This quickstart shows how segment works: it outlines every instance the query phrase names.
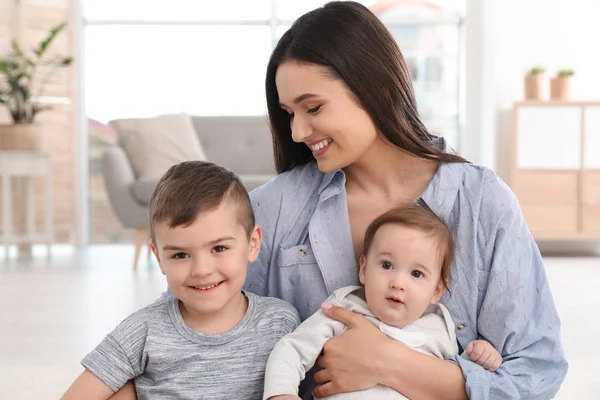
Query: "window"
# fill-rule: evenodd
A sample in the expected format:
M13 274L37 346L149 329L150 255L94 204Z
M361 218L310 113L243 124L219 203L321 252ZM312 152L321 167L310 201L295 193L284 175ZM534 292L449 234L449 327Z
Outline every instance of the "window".
M264 78L269 55L277 39L287 30L294 18L327 2L322 0L215 0L211 1L183 0L83 0L85 21L85 77L86 111L88 116L103 122L116 118L152 116L158 114L184 111L196 115L257 115L265 113ZM438 4L453 7L448 13L455 15L465 0L424 1L425 6L400 7L388 1L362 0L363 4L374 8L396 37L415 75L415 83L425 119L430 119L429 114L438 112L438 107L429 95L433 88L448 85L448 79L456 81L456 27L445 28L418 25L418 21L436 15L431 9ZM425 41L427 37L444 42L441 50ZM401 26L409 20L411 27Z
M166 26L146 25L92 25L86 28L85 72L86 86L86 108L88 116L103 122L118 118L155 116L159 114L185 112L195 115L259 115L265 113L264 78L266 67L271 50L271 32L269 26L235 25L170 25Z
M157 21L170 21L176 23L183 21L235 21L268 20L271 16L272 0L160 0L153 1L143 0L84 0L84 17L91 21L140 21L144 20Z
M261 115L266 113L264 86L266 67L273 46L296 18L308 11L327 3L322 0L83 0L85 38L84 47L85 108L89 122L91 243L130 242L132 233L122 229L109 205L99 165L103 149L117 142L115 132L103 125L112 119L155 116L161 114L186 112L192 115ZM362 0L363 4L373 8L398 41L411 70L419 110L426 126L435 133L446 136L453 147L457 148L460 129L460 112L459 93L461 84L460 63L460 6L465 0L439 0L424 1L424 5L401 6L386 0ZM440 12L439 6L454 8Z

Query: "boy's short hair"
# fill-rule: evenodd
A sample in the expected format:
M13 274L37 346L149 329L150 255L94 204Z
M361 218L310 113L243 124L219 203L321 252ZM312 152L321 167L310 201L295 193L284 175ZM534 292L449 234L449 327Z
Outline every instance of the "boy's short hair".
M161 178L153 192L149 207L149 223L152 242L156 245L155 226L158 223L168 222L169 227L188 226L193 223L201 212L209 211L215 209L225 200L230 201L237 205L239 222L244 228L249 238L255 226L255 218L248 193L237 175L231 171L210 162L200 161L186 161L173 166Z
M441 278L445 289L448 291L451 274L451 266L454 260L454 251L455 245L453 237L445 224L432 212L420 206L410 206L406 207L395 208L377 217L369 226L365 234L363 249L363 254L365 257L370 248L376 233L383 226L389 224L396 224L419 230L432 235L436 237L438 245L442 258Z

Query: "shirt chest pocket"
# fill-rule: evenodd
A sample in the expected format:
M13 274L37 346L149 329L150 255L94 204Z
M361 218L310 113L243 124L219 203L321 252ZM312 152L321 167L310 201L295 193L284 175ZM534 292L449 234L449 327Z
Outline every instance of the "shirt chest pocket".
M289 302L296 307L302 320L306 319L313 313L320 308L320 303L327 298L328 293L322 273L314 253L310 245L298 245L292 247L280 249L277 259L277 271L272 275L277 276L279 297Z
M301 245L295 246L285 249L280 250L277 263L279 267L286 268L308 264L312 264L315 265L317 261L316 260L314 253L310 245L306 244L307 245Z

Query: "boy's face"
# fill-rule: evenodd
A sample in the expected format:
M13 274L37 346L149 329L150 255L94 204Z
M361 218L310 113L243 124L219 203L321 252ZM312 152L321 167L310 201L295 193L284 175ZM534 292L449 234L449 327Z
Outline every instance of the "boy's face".
M366 257L361 257L360 268L360 280L365 286L366 301L374 315L380 320L391 326L405 326L415 321L422 316L428 306L439 301L444 289L441 279L441 257L436 239L433 235L397 224L387 224L380 227L376 234Z
M246 302L241 290L246 277L247 263L256 261L259 253L262 235L259 225L255 226L249 240L244 228L240 223L238 217L238 206L226 199L216 209L200 213L191 225L171 228L168 223L155 224L155 233L156 247L151 247L158 260L162 273L166 275L169 287L173 293L183 303L181 311L194 321L209 321L215 318L226 320L231 316L240 314L240 307L244 307L242 314L245 313Z

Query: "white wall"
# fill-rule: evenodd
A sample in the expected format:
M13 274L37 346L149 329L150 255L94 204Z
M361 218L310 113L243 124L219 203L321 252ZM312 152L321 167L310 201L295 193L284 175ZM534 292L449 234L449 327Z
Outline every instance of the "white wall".
M465 155L474 162L494 168L501 177L506 178L508 157L507 140L512 124L511 109L513 102L523 98L523 76L530 67L537 65L545 66L551 75L561 68L574 68L576 75L573 83L572 98L578 100L600 100L600 0L467 0L467 102L466 131L464 143Z

